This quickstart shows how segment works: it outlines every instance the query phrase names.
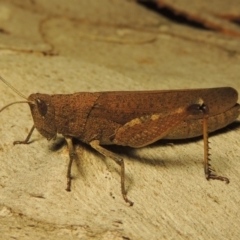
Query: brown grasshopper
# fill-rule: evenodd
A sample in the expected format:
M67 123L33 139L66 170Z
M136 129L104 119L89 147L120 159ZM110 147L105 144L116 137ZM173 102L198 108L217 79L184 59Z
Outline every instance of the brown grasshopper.
M160 139L181 139L190 138L203 135L204 139L204 171L207 180L212 179L217 179L229 183L229 178L218 176L211 167L209 160L208 133L224 127L236 120L240 112L240 106L237 102L238 94L236 90L230 87L201 89L153 91L125 91L103 92L82 92L70 94L61 94L51 95L38 93L32 94L27 98L20 93L12 86L1 77L0 79L26 100L26 101L13 102L2 108L0 112L4 109L13 104L20 103L28 103L33 117L34 124L27 137L24 141L15 141L14 144L28 144L31 136L35 128L48 140L56 138L57 133L62 134L66 140L68 146L70 159L67 170L67 191L71 190L71 166L76 154L73 146L72 139L75 138L89 145L101 154L114 160L121 168L121 190L124 200L132 206L133 202L127 198L125 187L125 173L124 160L118 155L104 148L103 145L109 145L113 144L138 148L146 146Z

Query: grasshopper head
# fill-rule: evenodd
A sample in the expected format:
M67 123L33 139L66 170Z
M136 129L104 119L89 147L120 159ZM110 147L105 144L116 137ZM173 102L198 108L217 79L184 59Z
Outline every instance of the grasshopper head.
M57 129L55 123L55 110L51 103L51 96L46 94L43 94L37 93L35 94L31 94L28 98L31 111L34 123L34 125L41 135L42 135L49 140L55 138L57 133Z

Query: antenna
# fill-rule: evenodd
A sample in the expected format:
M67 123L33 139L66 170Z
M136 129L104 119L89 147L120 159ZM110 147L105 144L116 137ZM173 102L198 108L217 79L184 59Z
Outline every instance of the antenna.
M9 87L16 93L23 98L27 100L28 101L19 101L13 102L7 105L0 109L0 113L1 112L8 107L14 104L21 103L30 103L35 105L36 104L32 101L29 101L28 98L21 93L16 89L2 77L0 75L0 80L3 82Z
M26 96L25 96L16 89L2 77L0 75L0 79L9 87L16 93L23 98L27 100L28 100Z

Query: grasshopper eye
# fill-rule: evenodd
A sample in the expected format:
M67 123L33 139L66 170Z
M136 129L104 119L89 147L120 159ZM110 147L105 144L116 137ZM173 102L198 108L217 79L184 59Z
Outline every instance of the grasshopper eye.
M36 102L38 110L41 116L43 117L47 114L48 108L48 107L45 101L43 101L40 99L36 99Z

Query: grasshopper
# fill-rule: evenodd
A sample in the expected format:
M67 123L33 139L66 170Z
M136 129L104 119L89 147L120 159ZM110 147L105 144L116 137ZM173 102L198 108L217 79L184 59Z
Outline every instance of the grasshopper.
M204 169L206 180L215 179L224 181L229 184L229 179L216 174L210 164L208 141L208 133L224 127L236 120L240 112L240 106L237 102L238 94L236 90L230 87L201 89L169 90L141 91L85 92L81 92L70 94L59 94L51 95L39 93L32 94L27 98L0 76L0 79L25 100L11 103L2 108L0 112L11 105L18 103L28 103L30 108L34 124L31 129L25 140L21 141L15 141L14 144L28 144L35 127L40 134L48 140L55 139L57 134L62 134L66 140L69 152L69 161L67 169L67 191L71 191L71 166L76 155L72 141L75 138L89 145L101 154L114 160L121 168L121 192L124 200L132 206L133 202L128 199L125 187L125 172L124 161L122 157L104 148L104 145L115 145L128 146L134 148L144 147L161 139L185 139L203 135L204 143Z

